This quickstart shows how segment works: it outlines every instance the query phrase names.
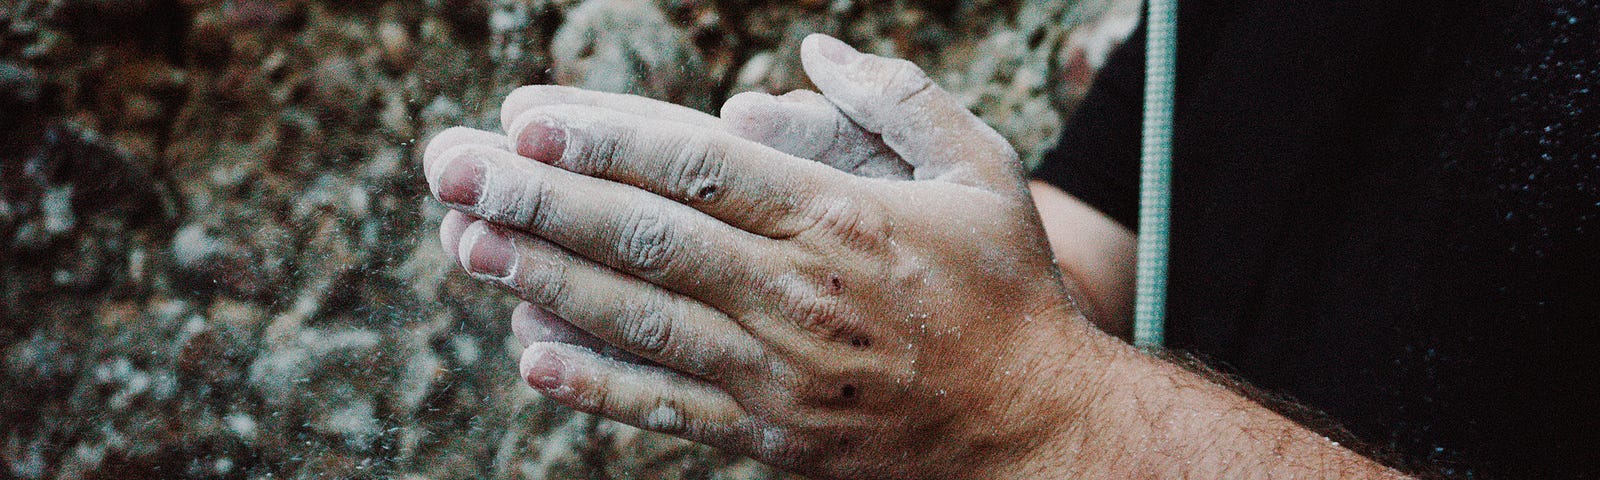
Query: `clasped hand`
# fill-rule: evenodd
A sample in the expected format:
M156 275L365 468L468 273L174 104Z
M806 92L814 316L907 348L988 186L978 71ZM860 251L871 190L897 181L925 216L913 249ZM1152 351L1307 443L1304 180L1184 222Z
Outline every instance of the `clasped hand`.
M1060 392L1063 376L1094 374L1060 367L1095 334L1069 300L1028 193L1021 165L1009 145L911 63L862 54L818 34L802 45L803 66L823 94L741 95L730 101L721 118L642 98L547 86L521 88L502 105L504 135L458 128L433 138L425 155L425 172L433 194L453 210L440 231L444 245L474 277L509 289L526 302L513 313L513 328L525 346L520 369L529 384L562 405L746 454L776 466L820 477L960 478L1000 475L1070 421L1076 400L1094 396L1089 390Z

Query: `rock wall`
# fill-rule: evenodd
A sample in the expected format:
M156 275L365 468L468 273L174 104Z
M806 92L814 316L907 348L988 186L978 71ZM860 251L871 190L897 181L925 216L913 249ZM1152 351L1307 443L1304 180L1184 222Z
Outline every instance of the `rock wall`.
M517 85L554 82L652 96L710 111L733 92L807 88L797 60L798 40L810 32L834 33L869 51L915 59L1033 159L1047 146L1105 48L1131 26L1132 3L1125 0L929 0L892 2L711 0L0 0L0 478L784 478L749 460L566 410L544 401L518 380L506 321L514 300L456 273L438 247L434 228L444 209L427 198L418 165L419 140L452 124L494 129L498 99Z

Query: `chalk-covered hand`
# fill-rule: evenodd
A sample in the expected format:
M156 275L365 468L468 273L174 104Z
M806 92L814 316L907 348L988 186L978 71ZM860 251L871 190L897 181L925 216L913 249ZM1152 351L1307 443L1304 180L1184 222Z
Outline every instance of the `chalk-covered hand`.
M732 133L719 120L673 109L630 113L601 106L534 101L514 94L503 109L507 137L453 129L431 142L424 165L434 196L462 213L447 221L443 235L473 276L503 285L537 308L522 308L523 375L534 388L573 408L728 449L798 472L829 478L995 478L1026 473L1037 449L1064 431L1095 393L1097 371L1062 367L1097 334L1072 308L1049 251L1015 154L1007 143L908 62L860 54L832 38L813 36L801 48L806 71L827 97L905 165L883 160L832 166L793 155L850 158L825 153L837 138L816 130L793 133L797 143L749 140L761 132ZM627 356L596 352L606 346L628 352Z

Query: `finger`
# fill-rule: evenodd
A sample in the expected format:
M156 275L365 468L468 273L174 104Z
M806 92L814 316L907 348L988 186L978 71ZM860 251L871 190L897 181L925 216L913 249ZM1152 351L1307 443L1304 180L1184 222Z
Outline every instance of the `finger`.
M715 127L718 121L716 117L694 109L662 101L635 95L603 92L558 85L533 85L517 88L504 100L501 110L502 128L509 132L514 120L530 109L544 106L561 105L592 106L641 116L662 121L676 122L705 127Z
M730 395L705 382L661 368L631 364L608 358L577 346L558 343L535 343L524 350L520 364L521 374L528 384L557 402L577 410L602 416L644 429L665 433L712 445L730 445L747 430L748 416Z
M440 228L440 237L441 245L446 255L454 261L457 257L457 253L459 249L459 241L464 230L472 223L477 220L460 212L453 210L449 210L442 221ZM457 260L457 266L462 266Z
M1021 163L1006 140L969 111L961 102L939 87L919 68L909 61L863 54L827 35L812 34L803 41L801 51L803 67L814 84L848 116L868 130L880 134L884 142L914 167L916 179L939 179L976 186L1021 188Z
M736 229L692 209L626 185L584 176L524 159L516 154L474 145L465 145L441 154L439 186L433 193L440 201L467 214L498 224L510 226L565 247L581 256L702 301L732 314L748 311L755 297L730 286L758 284L784 252L772 249L768 239ZM461 247L470 245L464 236Z
M579 346L593 351L607 357L630 363L655 365L655 363L613 345L574 325L550 311L523 301L513 310L511 328L520 345L525 348L536 343L547 342L555 342Z
M872 178L911 179L911 168L883 143L879 138L851 120L825 97L809 90L797 90L781 96L774 96L758 92L746 92L734 96L725 103L721 111L723 129L735 135L801 158L814 160L850 174Z
M429 140L424 152L424 175L430 187L437 189L439 172L434 162L429 162L428 159L439 157L442 153L459 146L468 145L477 145L509 151L513 151L507 137L501 134L463 127L452 127L437 134Z
M728 316L706 305L580 257L546 241L479 221L463 236L460 257L473 276L505 286L522 299L543 308L609 344L698 377L715 380L725 375L747 373L763 349L759 341Z
M588 107L554 106L529 110L516 120L510 132L519 154L585 175L633 185L703 212L742 230L774 238L787 238L816 225L815 213L838 201L852 177L822 165L791 156L715 129L657 122L639 116Z
M426 159L435 157L443 152L455 147L465 145L477 145L510 151L509 139L501 134L463 127L452 127L437 134L429 140L424 152L424 173L430 187L437 188L438 172ZM442 247L449 258L455 259L461 232L476 219L457 211L452 210L447 212L440 225L440 239Z

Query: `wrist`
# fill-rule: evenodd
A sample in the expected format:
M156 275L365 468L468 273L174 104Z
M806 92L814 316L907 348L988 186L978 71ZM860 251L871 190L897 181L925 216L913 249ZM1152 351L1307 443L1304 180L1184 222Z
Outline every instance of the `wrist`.
M972 478L1074 478L1092 463L1081 457L1091 450L1093 433L1103 431L1098 426L1102 400L1109 396L1119 381L1115 380L1140 353L1094 327L1077 310L1063 306L1046 309L1023 322L1008 350L1009 361L1003 362L998 377L1003 379L1009 393L988 418L998 419L985 426L992 435L1002 436L1010 441L982 468L975 469Z
M1401 478L1400 474L1364 458L1208 380L1151 357L1091 327L1072 309L1063 314L1035 316L1034 323L1059 327L1033 329L1016 336L1015 358L1027 370L1014 385L1024 385L1001 410L996 432L1006 432L1012 440L1009 447L979 465L968 478L1125 478L1138 476L1215 478L1325 476L1376 478Z

